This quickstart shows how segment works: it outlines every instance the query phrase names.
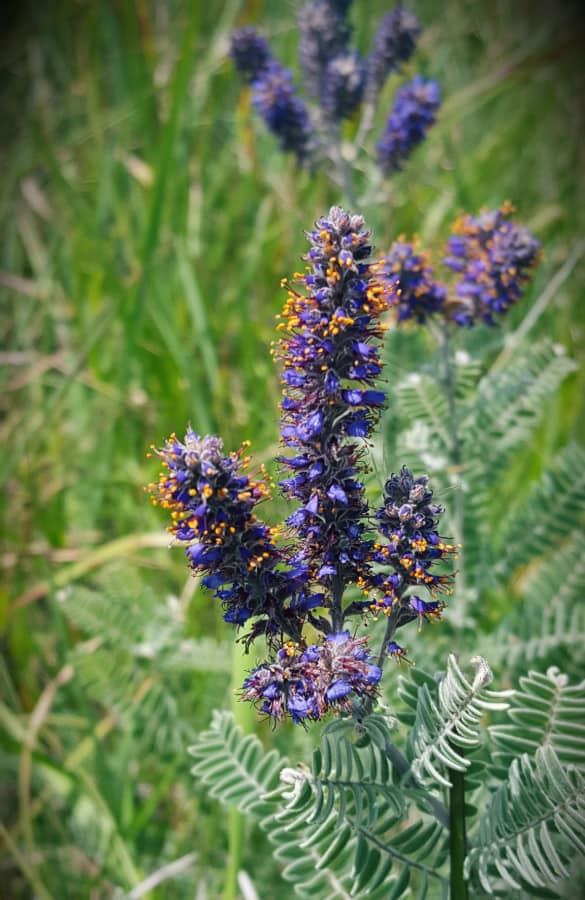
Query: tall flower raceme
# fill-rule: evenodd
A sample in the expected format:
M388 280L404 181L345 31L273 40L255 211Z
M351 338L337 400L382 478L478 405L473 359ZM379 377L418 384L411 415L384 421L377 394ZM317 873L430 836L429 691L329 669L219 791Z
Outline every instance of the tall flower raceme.
M252 102L264 120L268 128L277 138L280 148L285 152L293 152L300 164L304 164L310 160L315 144L315 132L308 110L302 100L297 96L293 81L292 73L272 59L260 72L252 84Z
M371 579L371 584L383 593L374 597L370 607L374 614L382 613L393 620L395 630L415 619L421 622L439 617L446 604L441 595L451 593L454 575L448 566L440 565L456 555L457 548L440 535L438 529L440 516L445 509L434 502L427 475L416 477L404 466L399 474L394 474L387 480L384 490L384 503L376 512L379 530L386 540L375 545L373 560L379 564L379 570ZM388 651L398 657L406 651L394 642ZM426 590L426 598L412 591Z
M220 437L200 436L189 428L182 442L172 434L164 446L156 451L164 466L158 483L149 486L155 503L170 511L171 525L167 528L177 542L185 544L188 564L194 573L204 575L202 582L222 604L225 621L240 626L254 616L252 636L262 633L268 635L285 632L295 639L300 639L307 611L320 602L320 598L312 598L305 592L306 572L302 566L283 566L287 551L277 547L275 541L278 530L265 524L255 514L255 507L271 493L266 480L253 478L246 473L250 459L244 455L246 444L236 452L224 456Z
M305 91L311 102L311 110L304 104L293 85L291 75L274 58L265 40L251 27L240 28L232 34L230 53L243 80L253 86L253 102L285 152L293 152L300 164L314 167L329 158L336 165L331 171L347 184L347 172L342 173L349 154L354 158L361 148L362 137L372 128L376 102L388 77L401 71L414 52L421 27L415 16L400 4L382 20L374 37L372 51L365 59L350 44L352 29L350 21L352 0L312 0L302 6L299 12L299 59ZM378 146L378 160L384 174L388 175L398 170L425 136L436 115L439 100L437 83L416 79L409 87L398 93L385 133ZM355 136L353 150L343 150L341 123L355 117L361 108L362 112L361 124ZM311 131L311 140L304 139L301 153L291 135ZM283 77L287 84L286 91L282 86Z
M230 46L230 54L239 73L246 82L251 83L258 79L265 70L272 59L272 54L266 41L253 27L247 26L232 32Z
M350 51L335 57L329 62L321 95L321 103L324 115L329 121L338 122L352 117L362 102L366 80L366 68L356 51Z
M280 483L286 496L300 504L286 522L299 536L303 545L296 558L310 568L311 576L325 587L334 630L343 624L341 597L345 585L365 581L373 544L364 535L368 512L359 471L363 447L352 438L366 438L377 423L386 395L374 386L381 371L378 346L384 331L380 319L387 309L391 289L376 277L369 261L371 248L362 217L349 215L336 206L308 234L311 247L305 258L310 263L308 273L296 275L295 286L288 288L288 296L278 328L283 334L274 354L282 363L283 394L281 430L283 442L295 455L281 457L281 463L292 475Z
M399 323L413 318L420 324L424 324L430 315L443 311L447 295L446 287L434 279L433 270L429 264L427 254L418 251L414 244L401 239L393 243L387 255L378 264L378 272L396 287L394 305Z
M377 262L371 260L370 234L362 218L334 206L307 235L310 244L305 272L284 283L287 293L274 354L282 368L281 436L287 452L279 461L288 476L281 482L282 492L297 505L281 528L270 527L256 516L256 506L270 495L267 478L248 475L246 449L225 455L219 437L198 435L190 428L182 441L173 434L157 453L164 464L159 483L150 486L154 501L171 512L170 534L185 547L188 564L222 605L226 622L247 628L246 643L264 634L273 657L253 670L242 687L242 695L275 721L290 716L295 723L321 718L329 712L348 712L374 703L386 657L404 658L406 651L393 640L396 629L412 621L438 617L444 605L437 594L448 589L453 576L438 566L455 551L437 531L441 508L433 503L426 476L415 478L406 468L387 481L382 506L371 512L364 495L365 443L379 419L386 397L376 384L381 373L380 346L384 330L383 317L396 301L394 287ZM348 619L381 615L387 615L386 635L375 660L368 649L368 640L349 631Z
M540 244L527 228L511 218L515 208L507 202L499 209L482 211L476 216L468 214L460 216L454 225L442 260L449 281L437 280L433 268L429 263L430 255L402 237L391 245L389 252L377 263L377 275L396 287L396 298L394 305L399 323L412 318L423 325L434 315L461 327L470 327L480 324L494 325L520 298L540 259Z

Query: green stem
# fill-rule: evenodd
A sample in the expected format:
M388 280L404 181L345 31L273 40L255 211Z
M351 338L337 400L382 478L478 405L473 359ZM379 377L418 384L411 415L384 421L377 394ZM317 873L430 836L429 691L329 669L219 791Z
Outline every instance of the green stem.
M449 814L450 836L450 900L468 900L467 886L464 876L464 864L466 853L465 811L465 777L462 771L449 770L449 777L451 782Z
M238 896L238 890L237 877L240 866L243 838L244 819L235 806L230 806L228 810L228 847L229 847L223 894L223 900L235 900Z
M238 873L241 867L241 861L245 819L235 806L230 806L228 813L228 856L222 900L236 900L239 894L237 880ZM233 695L231 707L235 721L241 726L246 735L254 732L256 718L254 709L251 705L240 701L237 694L250 669L254 666L255 660L253 656L245 654L242 645L234 642L232 658L232 681Z
M341 578L335 577L332 584L331 624L333 633L337 633L341 631L343 627L343 618L344 618L342 602L345 584Z
M355 192L353 176L353 167L343 155L341 126L337 123L329 126L328 132L332 161L338 170L340 182L345 204L352 213L356 213L357 200Z
M410 765L407 759L393 742L388 738L386 743L385 752L393 767L403 780L404 786L411 788L420 788L410 771ZM444 828L449 829L450 825L449 812L444 804L437 798L427 791L424 798L428 809L434 817Z
M451 440L449 449L450 461L457 466L460 461L460 444L458 430L456 403L455 397L456 385L456 375L453 360L449 328L446 321L443 325L441 343L442 349L443 380L448 406L449 419L447 424Z
M459 432L458 413L456 405L456 372L453 357L449 325L445 320L440 335L440 340L442 355L442 380L448 407L448 413L446 425L450 440L447 450L449 463L451 468L458 472L461 465L461 444ZM464 588L464 569L463 548L464 526L464 499L462 490L458 489L455 493L455 540L459 547L459 559L458 582L462 592Z
M373 126L375 113L375 102L370 98L364 106L361 120L355 140L356 148L360 148L365 138Z
M376 665L383 671L387 656L387 648L396 630L398 619L398 612L401 604L399 600L388 617L384 636L377 659ZM361 708L361 718L365 717L371 713L374 698L370 696L365 699Z
M357 198L355 192L353 177L353 170L351 165L348 160L344 157L340 145L339 150L339 163L344 195L351 212L354 214L358 212L357 207Z
M377 661L377 666L383 670L387 654L387 649L396 630L398 618L397 615L400 603L399 600L392 612L388 617L386 628Z

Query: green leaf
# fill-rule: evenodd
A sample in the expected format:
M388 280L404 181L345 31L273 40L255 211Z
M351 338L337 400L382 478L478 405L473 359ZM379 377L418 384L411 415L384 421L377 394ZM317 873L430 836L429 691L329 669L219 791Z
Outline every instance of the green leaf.
M280 774L287 761L273 749L266 754L257 736L244 736L242 729L235 723L231 714L226 712L216 712L209 730L199 735L196 743L188 750L195 760L192 772L208 789L211 796L218 798L223 803L236 805L240 811L261 817L277 807L276 800L270 801L266 796L280 786Z
M481 817L479 836L466 861L466 876L473 878L488 895L511 889L519 890L524 886L557 890L570 873L570 864L573 856L585 854L585 778L575 767L563 765L551 747L540 747L533 758L525 754L511 762L507 780L494 795L486 814Z
M567 676L561 673L557 667L550 667L545 674L533 671L520 679L521 689L514 694L512 703L507 712L508 723L493 725L489 728L490 737L496 746L492 757L494 765L499 771L508 769L514 758L524 753L534 756L540 747L548 747L552 749L561 763L585 770L585 681L571 685Z
M486 661L480 657L473 657L471 662L475 670L473 681L469 681L460 669L455 657L452 653L448 659L447 671L432 691L427 680L418 688L416 715L414 726L408 738L408 753L413 774L420 783L441 784L450 788L450 782L443 770L450 768L464 772L470 765L470 760L457 749L462 748L466 753L480 744L480 722L487 711L505 709L511 692L491 692L486 687L492 679L492 673Z

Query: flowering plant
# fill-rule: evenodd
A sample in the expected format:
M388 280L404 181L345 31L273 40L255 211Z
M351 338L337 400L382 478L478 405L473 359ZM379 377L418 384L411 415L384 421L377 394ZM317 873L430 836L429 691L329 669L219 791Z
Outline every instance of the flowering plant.
M224 619L239 629L247 652L258 638L265 638L269 658L251 663L236 693L274 727L288 721L305 726L324 718L311 765L292 766L274 749L266 753L257 738L243 733L228 715L218 715L193 748L194 773L217 797L258 818L299 896L352 897L451 896L455 900L488 894L564 896L575 850L585 847L585 788L581 753L566 737L585 708L584 683L574 685L556 666L520 677L522 692L489 690L493 675L485 657L473 654L469 677L449 646L446 669L433 677L414 664L422 657L403 646L404 626L445 620L436 634L435 650L462 638L478 618L479 584L500 579L527 555L521 531L542 513L548 474L501 538L489 539L490 479L509 462L511 449L528 436L543 396L569 372L572 364L553 348L536 348L509 373L506 350L482 379L466 353L454 352L454 343L465 331L500 324L521 298L541 255L539 242L506 205L458 217L438 258L402 235L383 254L374 254L365 219L335 206L309 230L305 270L281 282L287 294L273 351L282 379L280 491L294 507L280 526L268 526L254 512L274 487L266 472L250 476L245 448L225 456L218 437L201 437L189 429L183 441L173 436L157 451L166 467L152 497L172 510L171 534L185 546L189 564L222 604ZM252 93L252 100L282 148L313 169L329 157L348 201L353 205L352 163L373 123L375 105L388 74L398 72L413 52L421 26L400 6L382 22L367 62L350 48L349 2L316 0L300 11L300 60L312 109L298 97L292 79L254 28L233 33L230 54ZM418 76L399 91L376 150L382 174L397 172L426 134L439 106L439 86ZM395 386L389 411L383 384L383 339L388 338L387 360L417 328L440 350L439 359ZM400 464L384 478L377 496L367 473L380 462L375 428L406 419L407 428L386 429L385 442ZM389 708L382 675L388 659L409 665ZM352 149L342 139L342 122L363 108ZM558 462L562 483L569 486L572 463L584 469L577 449ZM513 651L504 632L491 656ZM558 695L567 718L557 722L553 709ZM481 729L486 713L491 723L487 746ZM519 720L531 723L527 736L514 726ZM552 614L544 613L543 634L548 634ZM437 503L455 487L451 502ZM567 624L564 610L554 620Z
M165 467L158 484L151 487L155 501L171 511L170 533L186 547L188 563L223 605L225 622L251 626L244 638L247 645L263 634L275 659L254 669L243 685L243 695L276 721L290 715L295 722L321 718L330 710L354 711L371 709L387 654L402 660L407 652L393 640L396 630L412 621L439 618L453 575L440 567L456 550L437 530L442 507L433 502L427 476L416 477L406 468L388 479L380 507L371 511L365 496L363 479L366 442L379 418L386 394L376 387L382 370L379 348L384 329L383 319L401 289L385 265L371 261L370 235L362 218L335 207L308 234L307 272L297 275L292 287L285 278L287 298L278 327L281 337L273 353L280 363L283 388L281 442L291 453L278 458L288 476L280 481L281 492L297 505L281 528L270 528L255 515L255 507L270 494L266 479L245 474L250 460L242 449L225 457L220 439L188 431L182 442L174 434L158 452ZM384 615L388 623L376 661L369 655L366 639L353 636L347 628L350 618ZM305 633L307 624L322 635L319 643L309 644ZM412 590L430 593L426 599ZM353 586L354 597L345 599Z
M252 103L284 153L293 153L299 165L325 169L327 158L334 162L333 171L339 171L347 194L351 198L352 164L362 148L365 136L371 131L380 94L391 74L400 74L416 49L416 43L422 29L416 17L400 4L384 17L377 29L370 54L364 59L350 45L352 27L349 18L351 0L311 0L299 10L299 62L309 103L302 101L293 82L293 74L275 59L267 42L253 26L245 26L232 33L230 53L236 68L245 83L252 86ZM437 81L418 75L398 90L385 127L376 144L377 162L382 173L387 177L401 169L434 122L440 105L440 89ZM355 119L361 110L360 125L347 143L342 140L342 126L345 121Z
M439 323L445 366L443 386L451 413L446 451L454 462L461 460L462 438L455 400L450 333L459 326L492 325L519 297L540 252L531 232L512 220L510 206L461 219L449 241L445 265L456 277L453 285L436 282L426 256L401 238L384 255L375 259L363 218L335 207L309 231L305 271L282 281L287 293L273 353L281 369L282 494L296 505L281 527L267 526L254 511L271 493L267 472L251 477L246 447L225 456L220 439L188 430L182 442L174 434L158 452L165 467L158 484L151 486L154 501L171 511L170 533L185 547L188 563L222 604L225 621L245 630L245 647L263 635L270 657L250 670L238 694L274 724L290 718L296 725L334 715L324 730L311 767L292 768L273 750L266 756L257 738L244 735L228 716L218 716L193 749L196 775L219 797L259 817L300 896L401 897L410 887L433 896L468 897L468 889L505 896L517 888L560 890L570 871L571 849L582 845L585 783L573 745L564 741L564 726L537 715L558 693L580 699L566 706L569 729L584 705L583 684L574 686L553 667L524 679L522 696L487 689L493 675L485 659L475 655L470 680L451 653L446 672L434 678L415 668L411 680L401 679L402 721L410 727L403 752L395 741L393 720L387 717L380 683L387 658L405 662L408 651L396 641L397 631L410 623L440 619L453 588L456 546L440 532L443 507L435 502L427 475L416 475L406 466L385 480L383 495L372 509L365 489L366 455L383 408L381 341L389 322ZM508 710L511 721L526 710L535 726L526 742L507 724L492 726L491 738L504 765L484 789L487 806L478 832L465 795L477 789L482 749L481 718ZM385 624L376 654L358 629L381 618ZM553 747L542 741L542 724L554 734ZM462 506L450 521L460 530Z

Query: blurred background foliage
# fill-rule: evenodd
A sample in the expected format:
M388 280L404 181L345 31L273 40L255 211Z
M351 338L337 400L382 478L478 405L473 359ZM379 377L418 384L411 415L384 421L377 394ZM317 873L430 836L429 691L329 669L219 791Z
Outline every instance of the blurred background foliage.
M256 460L269 462L277 450L278 381L268 351L282 297L278 281L299 267L304 228L341 198L334 174L297 172L257 121L226 54L229 31L239 24L258 23L278 57L297 72L295 2L177 0L58 0L11 8L2 48L4 142L0 191L0 254L3 480L0 707L3 821L0 878L14 897L221 897L229 838L232 859L243 823L230 819L192 782L184 747L207 725L213 708L230 705L231 638L215 609L187 576L181 551L169 553L161 515L152 509L142 489L157 473L144 452L189 420L196 430L221 432L228 450L250 437ZM548 337L578 363L562 372L512 462L507 460L489 509L493 528L526 494L559 449L584 438L583 304L578 301L583 274L584 197L582 130L585 86L579 60L584 36L576 5L478 0L409 3L426 28L409 69L439 79L445 100L439 121L403 171L384 187L367 168L357 174L361 208L382 251L400 233L420 235L425 245L440 248L457 213L511 200L546 250L528 297L512 311L503 329L513 334L539 297L541 314L530 327L529 344ZM388 467L399 468L409 445L399 431L409 415L408 395L398 401L392 386L427 364L433 342L415 329L390 333L387 348L389 408L382 435ZM275 897L278 874L261 835L249 827L238 862L254 883L240 882L241 897ZM483 591L474 625L493 635L514 598L494 582ZM501 329L458 334L458 347L480 360L478 372L505 347ZM352 16L357 46L368 52L375 22L390 6L381 0L355 1ZM274 735L261 725L261 736L302 759L313 738L289 727ZM391 79L377 112L380 132L397 80ZM531 587L529 572L516 593ZM267 515L280 516L278 499Z

